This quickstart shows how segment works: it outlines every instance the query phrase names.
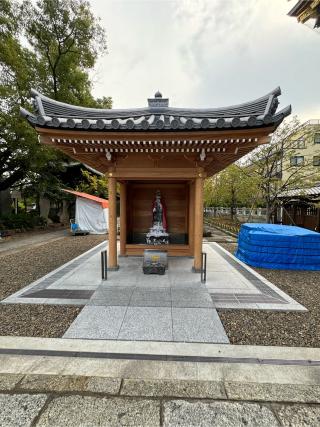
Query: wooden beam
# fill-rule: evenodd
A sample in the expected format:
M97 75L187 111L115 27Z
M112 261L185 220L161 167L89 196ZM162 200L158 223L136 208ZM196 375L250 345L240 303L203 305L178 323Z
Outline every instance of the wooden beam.
M194 203L194 198L195 192L194 185L194 181L191 181L189 187L189 196L188 217L188 235L189 245L193 255L194 252L194 210L195 212Z
M118 270L119 268L117 261L117 225L116 202L116 178L109 174L108 179L108 185L109 193L108 191L109 209L109 242L108 265L108 270Z
M142 179L146 180L159 179L161 180L166 179L181 179L185 180L197 177L199 174L204 174L203 169L201 168L162 168L137 168L115 168L111 171L113 176L119 179Z
M214 139L219 140L243 138L259 138L267 135L273 132L276 126L272 126L250 129L232 129L232 128L221 131L217 130L210 130L206 131L200 130L171 132L163 131L158 132L122 131L113 132L105 131L98 132L94 131L88 131L76 130L43 128L37 127L35 129L39 134L49 136L53 138L78 139L99 140L106 139L120 141L118 140L139 141L197 141Z
M203 178L198 176L195 180L195 191L194 214L194 263L193 268L194 272L201 272L202 243L203 237Z
M120 185L120 255L125 256L126 254L126 250L127 230L127 219L126 215L127 209L127 186L126 182L121 182Z

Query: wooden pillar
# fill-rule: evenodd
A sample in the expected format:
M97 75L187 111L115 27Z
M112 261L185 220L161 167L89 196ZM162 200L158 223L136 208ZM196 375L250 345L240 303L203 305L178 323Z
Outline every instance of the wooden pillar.
M189 186L189 204L188 211L189 209L188 216L188 222L189 220L188 229L188 242L192 256L194 253L194 215L195 211L194 204L194 182L192 181Z
M126 251L127 229L127 185L125 182L121 182L123 183L120 183L120 253L121 257L126 255Z
M108 180L108 185L109 215L109 239L108 262L108 270L118 270L117 255L117 225L116 202L116 178L112 177L110 173Z
M200 272L201 268L202 239L203 239L203 177L199 177L195 179L195 185L194 208L194 263L193 268L194 272Z

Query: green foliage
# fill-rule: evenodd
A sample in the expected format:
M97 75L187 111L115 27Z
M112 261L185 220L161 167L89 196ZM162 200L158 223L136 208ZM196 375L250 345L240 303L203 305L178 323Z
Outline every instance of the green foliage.
M28 195L33 188L35 194L51 194L51 197L58 196L57 189L60 183L55 172L62 170L67 158L54 150L39 144L35 131L20 117L19 110L20 106L30 109L30 90L33 86L47 95L63 101L93 107L111 107L111 99L106 97L95 100L91 94L91 84L88 72L95 64L98 56L106 50L105 34L98 21L93 15L88 2L81 0L40 0L36 3L26 0L21 3L13 0L1 0L0 15L0 192L15 185L24 186Z
M233 164L215 176L207 179L205 183L204 194L205 206L225 206L235 208L238 206L248 206L253 203L259 190L259 180L255 177L251 177L247 175L244 167L237 164Z
M99 24L99 20L95 18L91 11L89 2L81 0L40 0L35 4L29 0L25 0L22 5L26 18L24 22L27 37L38 60L40 75L42 79L42 90L49 96L61 101L95 107L102 104L110 106L110 99L95 101L91 94L91 84L87 70L93 68L96 62L98 55L106 50L105 32Z
M86 170L81 170L84 180L77 187L77 191L83 192L103 198L108 199L108 183L105 177L98 176L93 174Z
M41 217L34 213L19 213L17 214L13 214L5 215L0 217L0 229L5 230L11 230L15 229L22 230L27 230L32 229L37 226L42 226L46 225L45 219Z

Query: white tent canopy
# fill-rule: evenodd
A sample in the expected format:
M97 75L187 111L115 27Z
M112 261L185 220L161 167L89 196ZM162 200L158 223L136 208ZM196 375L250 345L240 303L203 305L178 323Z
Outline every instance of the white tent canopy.
M92 234L105 234L108 229L108 200L104 199L84 193L75 191L67 190L63 190L76 196L76 208L75 221L78 226L80 230L88 231Z

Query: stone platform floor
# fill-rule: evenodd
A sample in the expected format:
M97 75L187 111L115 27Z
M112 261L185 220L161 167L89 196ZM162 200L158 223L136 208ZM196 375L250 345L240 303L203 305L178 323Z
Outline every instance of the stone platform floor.
M170 257L168 270L165 275L144 275L142 271L142 257L119 257L120 271L108 272L107 280L101 280L100 252L106 247L106 243L102 243L1 302L4 303L72 304L86 306L65 333L64 338L75 338L188 342L228 343L228 339L215 308L245 308L283 310L306 310L302 306L254 271L239 261L216 243L205 243L202 248L207 254L207 280L205 284L200 282L200 274L191 273L192 259L187 257L181 258Z
M0 337L0 426L116 426L120 425L151 426L251 426L319 426L320 416L319 349L257 346L238 346L219 344L201 344L79 340L14 337Z

